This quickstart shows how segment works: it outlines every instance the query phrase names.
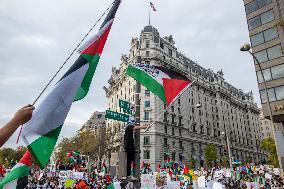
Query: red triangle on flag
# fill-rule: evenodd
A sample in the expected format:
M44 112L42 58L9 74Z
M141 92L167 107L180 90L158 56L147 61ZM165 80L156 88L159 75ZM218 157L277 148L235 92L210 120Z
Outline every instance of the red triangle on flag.
M28 149L20 160L19 163L22 163L26 165L27 166L31 166L32 164L32 156L30 152L29 151Z
M102 52L104 47L110 31L112 24L112 22L108 27L96 41L95 41L88 47L81 52L81 54L85 54L96 55L96 54L101 55Z
M178 95L192 82L188 81L176 79L173 79L163 78L163 83L165 95L167 102L168 107Z

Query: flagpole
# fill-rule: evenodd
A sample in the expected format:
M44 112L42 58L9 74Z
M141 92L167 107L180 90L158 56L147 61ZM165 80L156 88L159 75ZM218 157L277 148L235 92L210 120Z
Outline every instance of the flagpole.
M33 107L34 105L46 90L51 83L55 78L64 66L75 52L80 46L82 43L94 28L97 24L102 18L106 13L112 6L115 2L115 0L111 3L111 4L103 13L95 23L89 30L85 35L83 38L77 45L73 50L71 53L63 63L45 86L43 89L33 102L32 105ZM16 144L18 144L19 140L23 127L23 125L22 125L17 138Z
M151 9L149 5L149 27L151 24Z
M161 118L164 114L164 112L169 110L169 109L173 103L174 102L187 90L191 85L192 87L192 84L196 81L194 81L191 83L185 88L181 91L182 92L178 94L174 99L168 106L165 111L161 114L147 127L144 132L147 132L151 126Z

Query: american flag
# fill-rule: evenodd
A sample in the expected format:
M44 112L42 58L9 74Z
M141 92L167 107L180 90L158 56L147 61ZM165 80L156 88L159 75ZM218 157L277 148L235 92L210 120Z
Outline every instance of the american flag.
M153 11L156 11L157 10L152 2L150 2L150 5Z

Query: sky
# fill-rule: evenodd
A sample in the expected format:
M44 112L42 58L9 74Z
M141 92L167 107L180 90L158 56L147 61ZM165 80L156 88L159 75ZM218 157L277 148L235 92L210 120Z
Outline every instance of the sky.
M0 124L0 128L11 118L18 108L33 102L49 80L65 60L87 32L113 0L24 0L0 0L0 7ZM225 79L234 86L247 92L252 90L255 96L255 101L260 104L256 78L252 59L248 53L239 52L240 45L249 41L243 1L227 0L169 0L151 0L158 11L151 13L151 24L158 29L161 36L173 35L176 45L185 55L205 68L215 71L223 70ZM60 138L73 136L96 110L103 111L107 108L107 101L103 88L107 83L113 66L119 67L121 55L129 53L131 40L132 37L139 37L141 31L148 23L149 0L123 0L119 9L91 86L88 96L84 99L73 104L62 131ZM79 54L75 53L46 92L45 96L55 83L75 61ZM18 130L3 147L15 148L23 143L16 144ZM101 21L92 32L88 38L95 34L99 28Z

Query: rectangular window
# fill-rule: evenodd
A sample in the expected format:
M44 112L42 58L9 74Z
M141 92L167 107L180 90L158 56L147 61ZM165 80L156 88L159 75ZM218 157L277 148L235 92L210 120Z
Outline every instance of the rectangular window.
M267 90L269 98L270 103L271 102L276 101L276 98L274 88L271 88ZM262 103L266 103L267 101L267 97L265 91L266 90L261 90L260 93L261 101Z
M283 100L284 98L284 86L278 86L280 87L275 87L275 91L277 100Z
M257 10L258 8L257 1L252 1L252 2L245 5L245 8L246 14L249 14Z
M263 33L258 33L258 34L251 36L251 44L253 47L258 45L264 43L264 40Z
M269 10L271 11L268 11L264 13L249 20L248 21L248 26L249 30L251 30L258 27L271 21L275 19L274 18L273 10Z
M164 133L167 133L167 126L165 124L164 129Z
M261 50L263 51L260 51L254 54L257 59L260 63L267 61L268 61L267 53L266 50Z
M182 141L179 141L179 149L183 149L183 146Z
M273 1L271 0L255 0L245 5L246 14L249 14L269 4Z
M261 24L261 20L260 16L258 16L253 18L249 20L248 21L248 26L249 30L251 30L255 28L260 26Z
M150 120L150 113L147 111L145 111L144 114L144 120Z
M150 91L149 90L145 90L145 96L149 97L150 95Z
M160 43L160 48L164 49L164 42L163 44L162 39Z
M149 51L146 51L146 57L149 57L150 55Z
M144 159L150 159L150 151L148 150L144 150Z
M281 50L281 46L279 45L277 45L273 47L267 49L268 59L270 60L280 57L282 55Z
M175 131L173 127L172 129L172 135L174 136L175 135Z
M277 28L271 28L269 29L268 29L263 32L264 36L265 42L269 41L278 37L278 33Z
M165 148L166 147L168 146L168 142L167 138L164 138L164 144L163 142Z
M149 108L150 106L150 101L144 101L144 106L145 108Z
M261 19L261 23L264 24L265 24L275 19L274 18L273 10L269 10L271 11L268 11L260 15Z
M179 161L183 161L183 157L182 153L179 153Z
M172 50L171 49L167 49L169 50L169 55L172 56Z
M168 155L166 154L168 153L164 153L164 160L167 160Z
M150 145L150 136L144 136L144 145Z
M284 64L280 65L279 65L271 68L272 78L275 79L276 79L284 77Z
M175 158L176 154L174 151L172 154L172 161L175 161L176 157Z
M266 69L262 71L263 73L265 81L269 81L272 80L271 71L270 73L270 68ZM257 71L257 78L259 83L262 83L263 82L263 78L261 72L261 71Z
M149 48L150 46L150 41L148 40L146 40L146 48Z

